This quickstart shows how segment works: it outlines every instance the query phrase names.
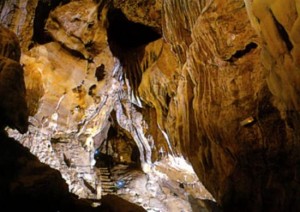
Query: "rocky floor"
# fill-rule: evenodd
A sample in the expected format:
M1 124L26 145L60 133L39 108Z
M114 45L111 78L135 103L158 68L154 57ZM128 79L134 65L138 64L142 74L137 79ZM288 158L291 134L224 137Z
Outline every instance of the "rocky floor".
M210 208L206 205L205 201L214 201L213 197L209 193L198 179L191 167L183 158L176 158L169 156L158 162L154 163L152 167L149 167L147 174L138 170L132 169L125 166L117 166L112 170L114 179L117 181L125 181L125 187L118 189L117 194L121 197L129 201L141 206L147 210L152 212L177 211L210 211Z

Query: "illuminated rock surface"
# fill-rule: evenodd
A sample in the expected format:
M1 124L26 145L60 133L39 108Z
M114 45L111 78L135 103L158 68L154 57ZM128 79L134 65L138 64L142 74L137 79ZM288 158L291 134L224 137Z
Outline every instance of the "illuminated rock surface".
M81 198L93 200L96 205L99 198L103 198L103 208L108 197L114 198L104 192L109 191L150 211L217 211L215 200L224 211L300 211L299 146L299 83L299 3L295 1L202 0L198 0L104 1L81 0L75 1L21 1L12 1L17 7L7 3L0 3L2 23L14 31L19 39L22 52L20 62L24 71L28 112L21 112L23 101L19 92L11 96L22 103L12 103L12 110L29 117L30 125L27 133L22 135L10 129L8 133L25 146L44 163L59 171L68 185L68 190ZM123 179L126 187L105 189L104 169L111 173L107 185ZM21 128L14 112L10 112L13 122L1 124L23 132L27 131L27 125ZM196 173L189 167L187 171L183 157L189 160ZM27 8L27 13L22 13L20 9ZM204 189L203 184L210 191L211 195Z

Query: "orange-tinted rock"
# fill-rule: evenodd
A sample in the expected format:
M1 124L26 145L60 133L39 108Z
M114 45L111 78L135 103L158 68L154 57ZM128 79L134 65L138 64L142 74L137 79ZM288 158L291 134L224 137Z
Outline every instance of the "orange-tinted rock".
M101 51L107 47L106 36L106 32L104 26L106 20L98 19L98 5L92 1L88 0L83 1L74 1L69 3L65 5L60 6L50 13L50 17L47 21L46 28L53 38L68 48L77 52L77 54L82 56L87 59L91 59L97 56Z
M279 207L282 211L297 200L290 200L287 196L294 195L299 196L299 184L296 179L297 167L293 161L299 161L298 153L299 149L297 122L299 116L296 111L290 111L288 116L284 116L285 112L280 104L287 105L287 109L297 109L299 97L297 90L297 67L289 55L282 55L294 42L280 39L286 27L287 35L295 19L295 6L292 0L282 12L286 15L280 15L283 2L277 1L271 6L266 3L253 2L253 14L260 14L258 24L251 18L256 27L261 25L262 33L257 33L259 29L251 27L247 12L243 1L220 1L196 3L192 1L179 2L171 1L164 1L163 33L167 40L171 45L182 65L176 94L171 102L168 123L168 132L174 145L180 143L182 151L191 161L195 170L200 178L225 210L238 210L243 207L253 210L272 210ZM281 36L276 27L274 16L281 22ZM276 173L279 168L283 170L284 174ZM270 8L274 8L274 15L270 14ZM292 185L296 186L294 191L290 192ZM285 175L294 176L285 180ZM277 191L277 194L272 194L271 190ZM287 169L287 163L293 164ZM281 180L285 181L285 186L281 184ZM251 118L251 123L244 125ZM250 4L246 8L252 8ZM294 145L298 147L293 149Z
M300 188L299 183L299 98L299 4L295 1L222 0L210 1L183 0L147 1L113 1L109 8L103 4L97 5L94 1L82 0L59 6L51 14L47 22L47 28L55 42L33 48L22 60L25 66L26 84L32 97L30 111L37 111L36 118L41 121L48 117L51 123L61 131L74 130L91 152L93 145L93 139L98 139L99 146L106 138L111 121L110 112L115 111L114 121L134 140L139 150L141 163L148 165L166 152L182 155L189 159L200 179L226 211L258 211L295 210L299 209ZM123 151L127 145L123 141L118 150L129 160L129 150ZM141 34L135 31L137 23L149 27ZM155 30L156 34L145 35ZM119 59L114 62L113 55ZM163 38L158 40L160 32Z
M160 0L152 0L148 1L142 0L129 0L125 1L121 0L114 0L113 3L114 7L120 9L126 16L129 20L136 23L140 23L147 26L152 27L159 31L161 31L161 17L162 1Z

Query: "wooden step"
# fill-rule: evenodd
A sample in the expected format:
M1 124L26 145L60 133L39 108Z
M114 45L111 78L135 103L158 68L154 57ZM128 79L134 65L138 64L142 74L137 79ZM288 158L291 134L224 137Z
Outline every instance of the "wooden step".
M115 187L115 185L102 185L102 187L100 187L104 190L105 189L114 189Z
M114 189L103 189L102 192L114 192Z
M101 182L101 185L104 186L113 186L116 184L114 182L110 181L108 182Z
M98 174L103 175L107 175L105 176L111 175L109 172L102 172Z
M101 182L112 182L112 180L110 179L100 179Z
M116 192L109 193L111 192L102 192L101 195L104 196L110 194L114 194Z

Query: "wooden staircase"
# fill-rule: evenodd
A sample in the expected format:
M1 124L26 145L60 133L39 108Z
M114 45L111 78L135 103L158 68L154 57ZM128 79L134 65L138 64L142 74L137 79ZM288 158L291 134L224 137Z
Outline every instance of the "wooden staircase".
M99 169L99 177L101 184L102 191L101 194L103 196L109 194L116 194L115 184L111 178L111 174L108 168L106 167L97 168Z

